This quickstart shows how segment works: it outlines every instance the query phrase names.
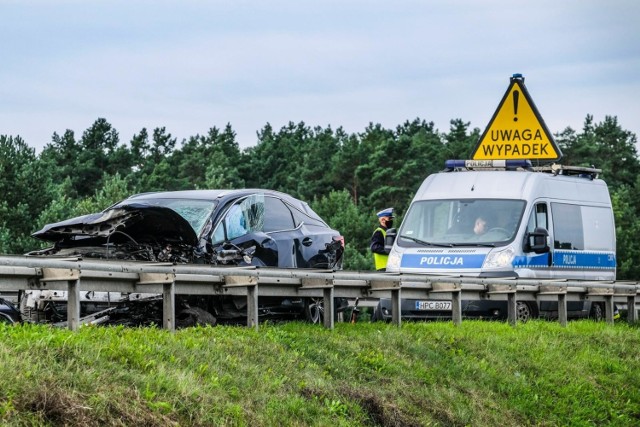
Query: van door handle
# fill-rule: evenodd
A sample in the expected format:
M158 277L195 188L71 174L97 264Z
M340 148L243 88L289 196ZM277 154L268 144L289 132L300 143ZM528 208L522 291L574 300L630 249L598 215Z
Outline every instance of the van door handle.
M305 237L302 241L302 244L307 247L312 245L313 241L313 239L309 237Z

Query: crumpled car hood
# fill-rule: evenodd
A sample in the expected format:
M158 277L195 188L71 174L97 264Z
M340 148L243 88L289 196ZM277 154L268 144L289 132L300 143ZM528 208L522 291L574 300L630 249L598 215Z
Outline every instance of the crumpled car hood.
M70 244L74 241L91 240L96 244L96 240L113 243L117 243L134 240L138 243L176 243L197 245L197 237L189 222L177 213L169 208L138 203L132 203L98 213L86 215L47 225L40 230L32 234L33 237L46 241Z

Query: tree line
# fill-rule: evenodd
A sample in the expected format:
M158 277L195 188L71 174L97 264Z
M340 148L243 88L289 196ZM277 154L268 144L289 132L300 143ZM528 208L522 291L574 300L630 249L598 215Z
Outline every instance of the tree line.
M451 120L447 133L437 130L433 123L417 118L390 129L371 123L360 133L346 133L343 128L320 127L291 122L277 130L268 123L258 131L256 145L240 150L232 125L210 128L206 135L194 135L179 142L162 126L150 132L144 128L127 142L121 141L118 131L104 118L99 118L78 138L72 129L54 135L38 155L20 136L0 135L0 253L17 254L40 248L43 244L29 235L46 224L101 210L133 193L155 191L214 188L263 188L282 191L309 202L313 209L344 236L346 243L345 268L357 270L373 269L372 257L368 249L369 238L377 223L375 211L394 206L400 221L417 189L427 175L443 169L445 159L469 158L482 132L460 119ZM588 114L580 131L569 128L554 135L565 165L594 166L603 170L601 177L608 183L614 208L617 233L618 279L640 279L640 245L635 237L640 229L640 202L638 198L640 162L636 150L637 135L621 128L615 116L608 116L598 123Z

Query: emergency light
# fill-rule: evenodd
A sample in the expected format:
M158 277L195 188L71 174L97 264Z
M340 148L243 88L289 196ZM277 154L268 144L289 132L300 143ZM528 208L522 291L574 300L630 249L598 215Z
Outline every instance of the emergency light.
M450 171L462 168L470 169L493 168L512 169L519 168L530 169L532 168L532 164L530 160L520 159L516 159L512 160L445 160L445 170Z

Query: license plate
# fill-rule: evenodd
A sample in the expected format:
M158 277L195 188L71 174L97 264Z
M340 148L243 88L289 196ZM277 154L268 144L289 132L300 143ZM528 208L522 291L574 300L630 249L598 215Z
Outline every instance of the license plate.
M416 301L416 310L434 310L451 311L452 307L451 301Z

